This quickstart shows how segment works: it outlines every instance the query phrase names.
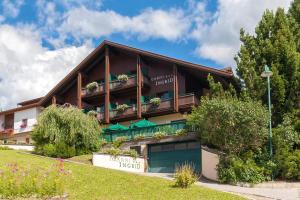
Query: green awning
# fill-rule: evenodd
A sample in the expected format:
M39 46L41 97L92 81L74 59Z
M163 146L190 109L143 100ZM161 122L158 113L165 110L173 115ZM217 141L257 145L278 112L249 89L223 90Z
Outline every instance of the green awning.
M122 125L118 123L117 124L113 124L108 127L103 129L104 132L109 131L117 131L124 130L128 130L128 127Z
M128 127L131 128L140 128L144 127L155 126L156 124L156 123L149 121L145 119L139 121L134 123L133 123Z

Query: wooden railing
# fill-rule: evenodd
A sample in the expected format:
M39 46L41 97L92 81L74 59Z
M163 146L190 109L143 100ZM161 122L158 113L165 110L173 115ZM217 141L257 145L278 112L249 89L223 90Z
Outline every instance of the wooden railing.
M102 83L100 84L98 84L98 86L95 90L91 91L90 91L85 88L82 89L82 95L83 97L97 94L104 94L104 84Z
M142 106L142 113L150 113L164 111L172 109L173 105L173 99L165 99L167 100L162 100L160 104L158 105L154 105L150 103L144 103Z
M179 98L179 108L188 108L190 107L199 105L199 99L192 93L188 94L180 95Z
M118 80L111 81L110 83L110 87L111 91L117 90L125 88L133 87L136 86L137 82L137 77L136 75L133 75L129 76L127 81L123 82Z
M125 110L126 111L121 112L115 109L111 111L110 112L110 119L114 119L112 120L118 119L125 118L127 117L136 115L136 106L134 105L132 106L131 106Z

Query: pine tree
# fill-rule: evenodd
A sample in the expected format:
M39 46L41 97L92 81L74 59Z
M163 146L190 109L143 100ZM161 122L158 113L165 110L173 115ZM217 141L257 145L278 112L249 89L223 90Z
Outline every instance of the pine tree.
M260 76L264 68L264 65L268 65L273 73L271 80L271 92L273 115L275 121L275 125L281 121L285 113L293 111L295 108L299 108L300 104L300 54L299 52L300 46L298 45L300 40L299 33L299 22L300 0L296 0L291 6L291 10L287 15L282 8L277 9L275 15L272 11L266 10L255 30L255 35L246 34L242 28L240 32L240 39L242 43L240 50L235 58L237 65L237 74L243 81L244 88L252 99L256 100L260 100L265 104L267 104L267 83L265 79Z

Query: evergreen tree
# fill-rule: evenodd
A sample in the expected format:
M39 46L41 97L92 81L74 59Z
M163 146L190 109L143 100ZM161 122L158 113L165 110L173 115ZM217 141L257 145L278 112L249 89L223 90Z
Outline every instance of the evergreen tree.
M237 65L237 75L243 80L244 88L252 99L257 100L262 100L263 103L267 104L267 81L260 76L264 69L264 65L268 65L274 74L271 78L271 92L273 115L275 121L275 125L281 122L284 114L292 111L300 106L300 54L299 52L300 46L298 45L300 40L299 33L299 21L300 1L298 0L292 4L289 14L286 14L283 9L279 8L275 14L271 11L267 10L263 15L261 20L255 30L255 35L246 34L242 28L240 32L240 37L242 44L240 50L235 58Z

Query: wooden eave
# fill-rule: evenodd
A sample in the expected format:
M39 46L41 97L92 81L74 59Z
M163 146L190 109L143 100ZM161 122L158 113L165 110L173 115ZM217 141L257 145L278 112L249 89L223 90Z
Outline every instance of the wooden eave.
M115 48L131 52L141 56L144 56L172 63L178 65L179 69L181 67L185 67L198 70L204 72L213 74L224 78L228 78L230 79L234 77L233 73L227 71L216 69L209 67L197 64L192 63L185 61L165 56L147 51L124 45L109 41L105 40L95 49L78 65L63 79L51 90L45 95L45 97L40 100L39 105L43 105L56 93L67 83L72 80L77 78L77 74L91 63L96 58L99 53L104 52L106 46Z

